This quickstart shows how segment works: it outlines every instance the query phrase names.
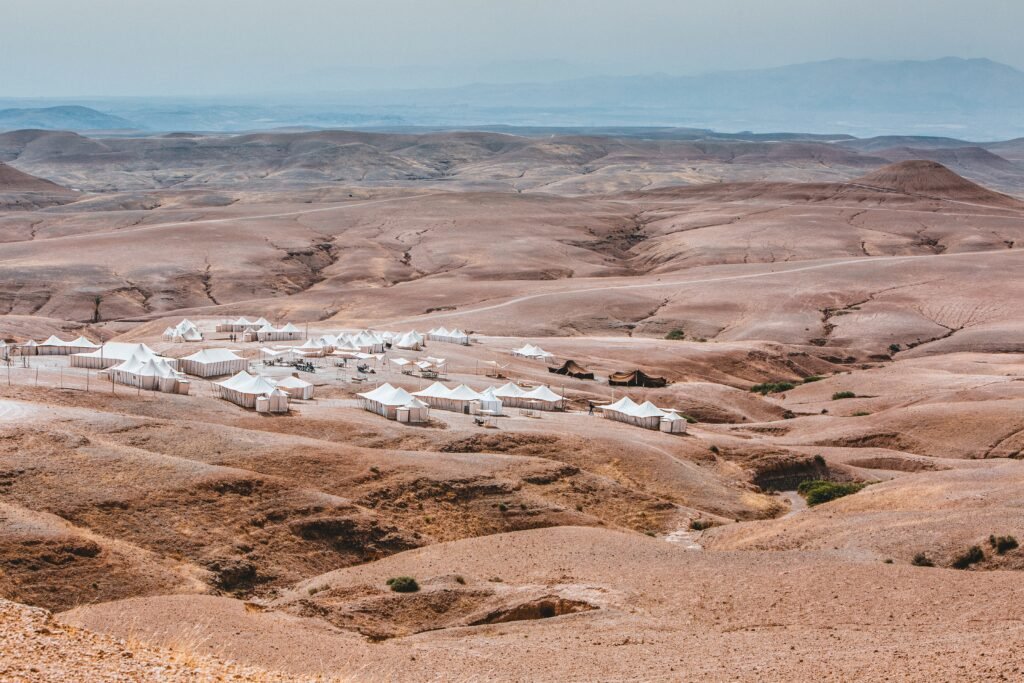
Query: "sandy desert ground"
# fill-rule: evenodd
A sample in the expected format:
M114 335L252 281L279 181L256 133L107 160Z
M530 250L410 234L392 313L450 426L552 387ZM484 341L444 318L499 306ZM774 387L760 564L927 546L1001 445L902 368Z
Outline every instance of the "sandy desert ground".
M235 348L257 372L280 380L294 369L263 364L262 343L230 339L215 326L240 315L296 324L304 339L345 330L466 329L474 339L468 347L432 341L421 352L388 351L362 383L351 363L315 358L314 399L293 401L288 415L261 415L220 399L212 379L192 378L189 396L118 386L60 356L14 356L0 368L0 598L0 676L10 680L669 681L1013 680L1021 678L1023 549L996 549L993 536L1024 538L1024 153L1020 140L958 148L927 138L701 142L571 135L313 133L115 138L21 130L0 135L0 336L13 344L59 336L145 344L176 359L202 348ZM469 415L433 409L425 426L402 425L361 409L356 394L384 381L417 392L434 380L401 373L394 358L444 357L449 385L547 384L568 399L565 412L510 410L481 426ZM677 410L691 421L685 435L651 431L589 414L588 407L626 397ZM866 486L851 495L810 507L795 489L813 478ZM609 387L608 375L637 368L670 381L663 388ZM168 342L161 332L187 316L204 332L202 342ZM596 374L595 381L550 374L547 369L571 358ZM510 354L527 342L553 353L549 363ZM419 592L392 592L387 579L414 576ZM961 570L957 560L976 545L982 554ZM786 383L765 394L750 390L764 383Z

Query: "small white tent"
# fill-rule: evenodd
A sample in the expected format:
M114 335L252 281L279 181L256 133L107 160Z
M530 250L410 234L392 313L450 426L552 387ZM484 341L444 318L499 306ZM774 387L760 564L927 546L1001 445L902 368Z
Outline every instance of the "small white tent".
M140 354L124 361L106 370L107 375L115 382L148 390L185 394L189 391L190 384L183 374L178 372L170 366L166 359Z
M660 431L668 433L686 433L688 421L683 417L673 410L669 410L661 420L660 427Z
M174 327L170 327L165 330L163 336L165 340L178 343L183 342L195 342L202 341L203 335L197 326L188 319L184 319Z
M543 360L553 358L554 354L548 352L537 346L530 344L524 344L526 345L512 351L512 355L537 360Z

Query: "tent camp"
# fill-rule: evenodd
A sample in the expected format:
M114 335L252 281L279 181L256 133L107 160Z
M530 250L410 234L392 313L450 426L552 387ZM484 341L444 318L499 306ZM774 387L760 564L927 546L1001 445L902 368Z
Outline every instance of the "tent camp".
M196 325L187 319L185 319L173 327L169 327L164 331L163 336L164 340L178 343L183 342L193 342L202 341L203 335Z
M429 406L404 390L386 383L371 391L358 394L363 408L369 411L400 422L419 423L429 421Z
M71 354L91 351L99 348L99 345L92 342L82 336L70 341L65 341L53 335L47 339L28 348L33 349L33 353L23 353L23 355L67 355Z
M105 370L106 376L118 383L143 389L168 393L188 394L190 385L184 375L171 367L167 360L159 357L139 354Z
M225 399L245 408L254 408L257 412L276 413L289 412L289 395L277 387L274 381L264 377L251 375L245 371L241 371L229 379L216 383L221 398Z
M561 367L548 367L549 372L562 375L569 376L579 379L590 380L594 380L594 373L581 366L572 360L567 360Z
M314 384L293 375L282 379L277 382L277 387L289 394L291 398L297 399L308 400L312 399L314 394Z
M145 344L139 343L107 342L96 350L84 353L73 353L70 357L70 366L75 367L101 369L112 367L135 356L145 359L152 357L160 357L157 353ZM164 358L172 368L177 368L178 360L170 358Z
M200 377L210 377L235 374L248 369L248 361L229 349L205 349L178 360L178 368L183 372Z
M666 378L650 376L638 369L631 372L614 373L609 376L608 384L614 386L630 386L652 388L659 388L667 386L668 382Z
M537 360L542 360L554 358L554 354L548 352L537 346L530 344L525 344L525 345L517 349L512 350L512 355Z

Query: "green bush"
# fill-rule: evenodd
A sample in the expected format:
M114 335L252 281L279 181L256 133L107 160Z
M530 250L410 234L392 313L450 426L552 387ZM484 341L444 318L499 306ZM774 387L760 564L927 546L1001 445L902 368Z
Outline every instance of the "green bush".
M420 590L420 588L417 582L414 578L406 576L401 576L388 579L386 583L394 592L407 593L416 592Z
M681 417L689 424L697 424L698 420L697 419L685 414L680 414L680 418Z
M911 562L912 565L922 567L934 567L934 562L928 558L925 553L917 553L913 558Z
M695 531L702 531L709 528L716 526L712 520L694 519L690 521L689 528Z
M684 330L676 328L678 329L673 329L666 334L665 339L670 340L685 340L685 334Z
M804 384L816 382L821 381L826 378L819 376L815 375L807 377L802 380Z
M1003 536L997 537L993 535L988 539L990 544L997 554L1002 555L1009 551L1019 547L1018 541L1012 536Z
M809 506L814 506L858 492L867 485L863 483L842 483L823 480L810 480L800 483L797 490L806 500Z
M967 550L956 558L951 565L952 568L959 569L966 569L972 565L985 560L984 551L978 546L973 546Z
M897 343L894 343L889 345L888 349L891 354L895 354L901 351L901 345Z
M851 391L840 391L842 392L837 392L832 395L832 400L836 400L849 399L856 398L856 394Z
M750 391L764 395L775 393L779 393L791 390L796 387L793 383L785 381L781 381L777 382L773 382L758 384L751 387Z

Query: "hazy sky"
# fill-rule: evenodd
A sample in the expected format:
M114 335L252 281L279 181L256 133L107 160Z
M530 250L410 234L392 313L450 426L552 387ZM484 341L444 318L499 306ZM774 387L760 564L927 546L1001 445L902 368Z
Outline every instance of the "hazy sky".
M211 95L347 87L402 87L455 85L474 80L539 80L586 75L666 72L676 74L779 65L839 57L928 59L943 56L986 57L1024 69L1024 0L859 0L845 4L834 0L341 0L0 0L0 97L120 95Z

